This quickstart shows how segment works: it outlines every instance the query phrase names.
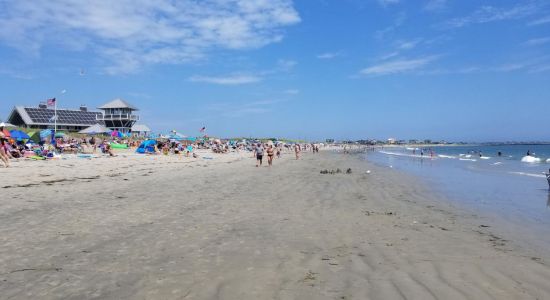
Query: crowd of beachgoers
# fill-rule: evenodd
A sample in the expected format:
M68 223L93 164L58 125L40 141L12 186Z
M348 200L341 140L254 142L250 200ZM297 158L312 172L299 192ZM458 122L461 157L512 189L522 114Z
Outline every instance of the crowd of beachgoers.
M233 152L249 152L256 158L257 166L263 165L265 156L268 166L272 166L274 157L280 158L283 152L290 152L294 154L296 159L300 159L300 154L304 151L310 151L316 153L323 144L303 143L287 143L279 141L250 139L246 140L226 140L203 137L183 140L179 139L161 138L152 139L144 137L137 137L121 138L106 136L88 136L74 137L67 134L57 135L52 138L45 138L37 142L30 139L11 138L5 130L0 129L0 157L5 167L10 167L10 161L15 159L42 160L54 159L69 155L74 155L84 158L90 158L100 156L117 156L117 149L124 149L147 155L178 155L188 157L199 158L195 150L205 150L221 154Z

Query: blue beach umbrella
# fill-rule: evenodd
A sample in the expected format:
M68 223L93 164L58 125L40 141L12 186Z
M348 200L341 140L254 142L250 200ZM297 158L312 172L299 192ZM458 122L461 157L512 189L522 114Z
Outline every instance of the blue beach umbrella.
M11 138L21 140L25 139L29 139L31 137L24 132L19 130L11 130L10 133Z

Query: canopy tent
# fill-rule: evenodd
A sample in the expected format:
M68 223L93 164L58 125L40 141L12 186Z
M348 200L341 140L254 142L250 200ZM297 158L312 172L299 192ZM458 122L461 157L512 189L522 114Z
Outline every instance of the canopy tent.
M100 124L96 124L80 131L78 132L81 134L95 135L96 134L106 134L111 133L111 130Z
M16 127L16 126L10 123L1 122L0 124L0 128L3 128Z
M155 153L155 145L158 143L154 140L144 140L137 149L136 152L137 153L143 154L148 153Z
M24 132L19 130L11 130L10 133L11 138L21 140L25 139L29 139L31 137Z

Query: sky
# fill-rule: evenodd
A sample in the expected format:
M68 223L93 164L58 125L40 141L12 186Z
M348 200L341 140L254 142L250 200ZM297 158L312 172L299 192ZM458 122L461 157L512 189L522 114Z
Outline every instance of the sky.
M159 132L175 130L193 137L205 125L210 136L229 137L281 137L313 140L336 139L428 139L454 141L517 141L550 140L550 1L398 0L177 0L139 0L97 1L65 0L33 1L0 0L0 119L5 120L15 105L35 106L48 98L57 97L59 107L76 108L82 103L93 109L115 98L122 98L140 108L140 122Z

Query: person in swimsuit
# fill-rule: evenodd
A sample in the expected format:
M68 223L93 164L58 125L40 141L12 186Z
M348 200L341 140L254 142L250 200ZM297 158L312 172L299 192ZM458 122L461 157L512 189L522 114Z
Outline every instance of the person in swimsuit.
M297 161L300 157L300 155L301 149L299 144L295 144L294 148L295 152L296 159Z
M263 147L259 142L256 148L255 147L255 151L256 161L257 159L256 167L258 167L262 165L263 159L264 148Z
M0 128L0 160L2 160L6 168L9 167L9 157L7 153L8 153L7 140L3 132L3 128Z
M281 157L281 147L280 146L278 147L277 148L276 154L278 159L282 158Z
M268 165L271 166L272 166L273 159L275 152L275 150L274 150L272 145L269 145L266 152L267 152L268 158Z

